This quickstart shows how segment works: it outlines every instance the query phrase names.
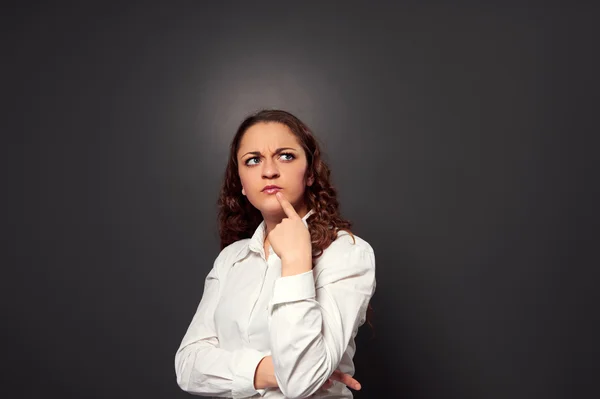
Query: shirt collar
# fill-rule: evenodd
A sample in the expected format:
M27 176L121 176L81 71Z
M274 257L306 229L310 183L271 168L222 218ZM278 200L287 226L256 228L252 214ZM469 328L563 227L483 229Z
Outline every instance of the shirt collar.
M256 230L251 238L248 246L250 250L260 253L264 250L265 232L266 224L264 220L263 220ZM307 214L301 219L307 228L308 226L307 220L310 215L314 213L314 209L310 209Z

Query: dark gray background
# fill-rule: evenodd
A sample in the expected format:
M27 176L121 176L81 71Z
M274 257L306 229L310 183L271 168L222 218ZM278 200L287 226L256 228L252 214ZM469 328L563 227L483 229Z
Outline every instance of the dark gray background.
M3 164L7 260L3 266L3 340L6 350L2 390L17 389L10 397L113 398L186 398L175 383L174 354L202 295L203 281L218 252L216 202L230 140L244 116L265 106L290 110L313 128L325 151L345 215L355 223L355 233L370 242L376 252L378 287L373 301L375 334L365 326L359 332L356 376L364 385L357 398L573 398L597 392L598 282L595 150L585 139L598 131L585 121L597 111L597 92L589 79L597 72L592 57L597 50L591 7L535 7L502 3L479 5L408 2L396 6L379 4L198 1L181 3L10 5L2 13Z

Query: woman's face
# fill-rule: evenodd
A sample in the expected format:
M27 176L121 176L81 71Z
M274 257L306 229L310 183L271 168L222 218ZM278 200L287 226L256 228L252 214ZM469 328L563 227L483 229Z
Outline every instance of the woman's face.
M238 170L243 189L243 194L247 196L250 203L262 213L263 217L281 217L283 212L274 192L262 191L265 187L271 185L278 186L287 199L299 213L304 210L304 194L306 185L312 185L312 178L307 181L305 175L307 164L306 155L297 138L286 125L274 122L259 123L252 126L243 134L237 154Z

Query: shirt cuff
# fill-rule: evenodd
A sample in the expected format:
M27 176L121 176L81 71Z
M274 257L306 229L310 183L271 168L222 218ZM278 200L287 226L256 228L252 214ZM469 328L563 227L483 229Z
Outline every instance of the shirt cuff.
M315 282L312 270L299 274L290 276L280 277L275 281L271 303L271 308L276 305L282 303L298 301L315 298Z
M253 349L245 348L234 352L234 355L232 361L233 375L232 386L232 394L233 398L245 398L253 396L258 393L262 396L264 393L254 388L254 378L257 367L260 361L267 355Z

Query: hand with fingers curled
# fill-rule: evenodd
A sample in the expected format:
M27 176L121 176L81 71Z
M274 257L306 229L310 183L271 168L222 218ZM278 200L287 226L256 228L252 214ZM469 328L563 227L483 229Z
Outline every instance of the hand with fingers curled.
M282 261L282 276L301 273L312 269L312 248L310 232L307 227L290 202L285 198L281 192L277 192L276 196L286 216L268 235L268 239L273 250Z
M255 373L254 382L255 389L262 389L272 387L278 387L278 383L275 377L273 360L272 356L265 356L259 363ZM349 374L344 373L339 370L335 370L320 389L327 390L333 386L334 381L340 382L352 389L357 390L361 390L361 384Z
M321 389L327 390L333 386L333 382L336 381L340 382L344 384L350 388L356 390L361 390L361 384L355 379L351 375L344 373L339 370L335 370L331 376L327 381L322 387Z

